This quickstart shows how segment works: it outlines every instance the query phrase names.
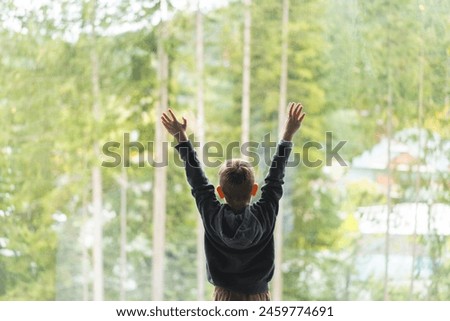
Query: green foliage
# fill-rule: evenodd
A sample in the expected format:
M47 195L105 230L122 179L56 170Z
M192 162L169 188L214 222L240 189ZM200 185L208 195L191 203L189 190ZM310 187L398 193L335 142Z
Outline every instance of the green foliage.
M91 167L102 164L93 151L93 142L120 141L121 147L115 150L123 158L123 133L135 133L142 145L154 140L159 85L157 77L157 1L141 4L138 10L126 0L117 1L115 9L98 8L96 47L99 56L101 116L97 121L92 116L92 34L88 27L92 12L91 2L60 0L63 10L60 18L52 16L49 6L24 11L21 16L13 0L0 3L0 129L0 300L71 300L92 299L92 250ZM443 144L450 138L448 122L449 40L447 29L449 6L445 1L425 1L423 5L411 0L387 1L308 0L291 1L288 46L288 101L301 100L308 115L293 149L304 157L303 143L314 140L325 146L325 132L332 131L334 139L348 141L340 154L348 162L378 142L385 133L388 95L392 94L394 131L417 126L421 62L423 67L423 129L441 135ZM356 267L361 257L363 238L358 232L357 207L386 203L385 197L372 182L362 181L342 186L323 171L324 165L314 168L303 166L287 170L285 195L284 276L284 298L288 300L316 300L383 299L382 281L373 274L362 280ZM242 93L243 5L241 1L231 1L226 6L205 12L205 130L207 140L226 144L239 140ZM261 141L268 132L274 140L277 134L281 49L281 1L259 0L252 5L251 56L251 140ZM169 300L194 300L196 296L196 240L197 212L181 168L174 166L174 150L169 147L166 250L166 279L165 298ZM133 162L127 170L127 300L149 300L151 291L152 203L153 167ZM169 103L189 119L189 127L195 132L195 17L193 12L169 8L174 14L168 22L168 40L164 45L169 55ZM105 300L118 300L120 291L120 168L103 168ZM417 299L449 300L449 237L432 235L420 240L431 262L430 285L426 293L414 294ZM421 178L421 187L433 186L433 202L449 204L448 172ZM410 201L415 175L396 175L402 201ZM391 289L390 299L407 299L409 289L399 286ZM310 151L310 159L325 160L324 149ZM206 168L212 183L217 183L217 168ZM267 166L257 166L258 182L262 181ZM153 155L153 148L146 147L145 156ZM14 28L9 20L16 16Z

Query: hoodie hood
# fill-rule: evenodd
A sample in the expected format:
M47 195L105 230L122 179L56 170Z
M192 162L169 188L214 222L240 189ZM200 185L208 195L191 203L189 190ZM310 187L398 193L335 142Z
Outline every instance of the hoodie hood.
M250 206L245 207L245 209L238 213L235 213L229 206L225 205L221 209L216 217L216 224L218 235L225 245L234 249L246 249L257 243L263 237L263 229L260 223L252 212Z

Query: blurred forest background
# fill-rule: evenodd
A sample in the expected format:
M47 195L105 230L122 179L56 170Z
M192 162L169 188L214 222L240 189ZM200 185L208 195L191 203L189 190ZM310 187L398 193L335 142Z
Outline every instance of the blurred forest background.
M341 166L334 161L330 166L288 168L282 211L277 227L277 271L270 288L275 300L450 300L450 108L449 104L450 48L449 28L450 2L442 0L289 0L199 1L177 0L39 0L4 0L0 1L0 249L0 300L211 300L212 286L206 283L201 232L196 209L182 169L173 165L173 148L169 148L169 167L139 166L137 150L132 148L129 167L102 167L104 144L112 140L122 143L115 151L123 154L124 133L130 133L130 141L156 142L144 155L161 157L160 141L170 141L159 125L159 115L169 105L190 120L189 129L200 142L261 141L268 132L274 141L288 101L302 101L308 116L295 142L295 152L303 153L302 146L310 140L326 144L326 132L333 132L333 149L340 140L347 142L339 153L350 166ZM326 160L325 148L310 150L310 158ZM258 182L262 183L267 167L263 162L256 167ZM206 169L213 184L217 184L217 168Z

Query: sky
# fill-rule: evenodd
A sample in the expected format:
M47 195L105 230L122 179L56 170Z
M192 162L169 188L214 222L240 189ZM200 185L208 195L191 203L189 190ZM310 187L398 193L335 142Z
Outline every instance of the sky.
M58 0L12 0L18 11L4 14L7 17L3 23L3 27L14 31L26 34L28 31L21 24L17 17L31 11L36 11L44 5L48 5L50 9L50 15L56 22L61 21L61 15L62 11L61 6L62 1ZM115 24L104 33L113 35L135 30L145 27L146 22L140 23L129 23ZM100 14L103 12L109 15L114 15L117 11L117 6L121 0L98 0ZM192 11L196 9L198 0L170 0L171 4L178 10L187 10ZM199 0L202 11L209 11L226 5L230 0ZM76 25L68 31L63 36L65 40L72 42L76 41L81 31ZM151 1L133 0L127 0L130 4L131 12L138 12L142 10L144 5ZM155 26L161 18L161 14L155 14L150 23ZM78 15L74 9L74 18ZM171 13L169 12L167 16L170 20ZM87 0L79 0L80 3Z

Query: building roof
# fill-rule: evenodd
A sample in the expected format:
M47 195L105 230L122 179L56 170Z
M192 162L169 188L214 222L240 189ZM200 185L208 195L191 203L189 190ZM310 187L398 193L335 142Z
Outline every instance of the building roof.
M396 133L391 141L391 158L389 163L398 170L408 170L421 158L425 158L425 164L420 165L420 172L450 171L450 161L448 156L450 153L450 141L442 140L438 134L429 132L423 129L411 128ZM388 163L388 157L387 153L388 147L388 140L386 137L381 139L379 143L373 146L373 148L364 152L359 156L355 157L352 162L352 168L363 169L383 170L387 168ZM426 152L426 157L423 156Z
M450 235L450 205L441 203L430 204L422 203L412 203L401 203L393 206L390 221L390 234L395 235L413 235L415 229L417 235ZM374 205L370 206L358 207L358 213L359 229L362 234L382 234L386 233L387 225L387 205Z

